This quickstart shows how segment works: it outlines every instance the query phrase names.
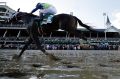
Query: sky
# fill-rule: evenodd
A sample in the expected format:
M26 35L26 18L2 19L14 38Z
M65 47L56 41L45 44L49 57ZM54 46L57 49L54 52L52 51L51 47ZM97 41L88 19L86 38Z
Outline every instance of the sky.
M31 12L32 9L35 8L35 7L38 2L49 3L55 6L57 10L57 14L64 13L70 14L70 12L73 12L73 15L77 17L84 23L90 25L95 28L100 28L98 29L106 28L105 24L106 20L106 18L107 14L109 18L112 25L119 29L120 29L120 0L0 0L0 2L7 2L7 5L11 8L15 10L18 10L16 9L20 8L20 10L24 12L29 12L27 13ZM103 15L103 13L106 13L106 16ZM37 12L34 13L37 14L38 14L38 10Z

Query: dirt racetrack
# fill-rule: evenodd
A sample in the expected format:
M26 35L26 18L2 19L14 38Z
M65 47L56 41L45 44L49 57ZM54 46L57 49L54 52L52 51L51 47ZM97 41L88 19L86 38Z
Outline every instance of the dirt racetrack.
M0 50L0 79L119 79L120 77L120 52L118 51L112 50L108 51L110 50L46 50L50 53L52 53L56 56L62 59L61 61L53 61L51 60L40 51L36 50L28 50L23 54L21 59L18 61L12 60L12 56L15 54L19 54L20 50L9 50L3 49L5 50Z

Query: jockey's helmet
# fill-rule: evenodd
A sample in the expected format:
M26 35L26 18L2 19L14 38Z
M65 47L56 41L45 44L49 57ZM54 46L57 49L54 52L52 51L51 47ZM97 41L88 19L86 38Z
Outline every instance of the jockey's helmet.
M43 3L37 3L36 7L41 6L43 6L41 4Z

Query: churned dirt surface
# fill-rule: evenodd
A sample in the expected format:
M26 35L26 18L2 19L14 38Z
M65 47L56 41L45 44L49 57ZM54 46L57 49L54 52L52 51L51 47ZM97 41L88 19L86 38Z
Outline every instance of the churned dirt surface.
M25 52L19 60L13 60L12 57L19 54L20 50L7 50L3 49L5 50L0 50L0 79L29 79L33 77L36 79L54 79L52 78L61 79L100 79L119 79L120 77L120 52L118 51L110 50L112 51L104 50L46 50L50 53L54 54L54 55L63 60L57 61L51 60L45 55L40 51L36 50L29 50L25 51Z

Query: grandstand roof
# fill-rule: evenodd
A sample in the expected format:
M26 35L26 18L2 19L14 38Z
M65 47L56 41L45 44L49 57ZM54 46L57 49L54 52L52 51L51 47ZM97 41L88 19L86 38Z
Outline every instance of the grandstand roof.
M113 26L108 27L105 31L106 32L120 32L120 30Z

